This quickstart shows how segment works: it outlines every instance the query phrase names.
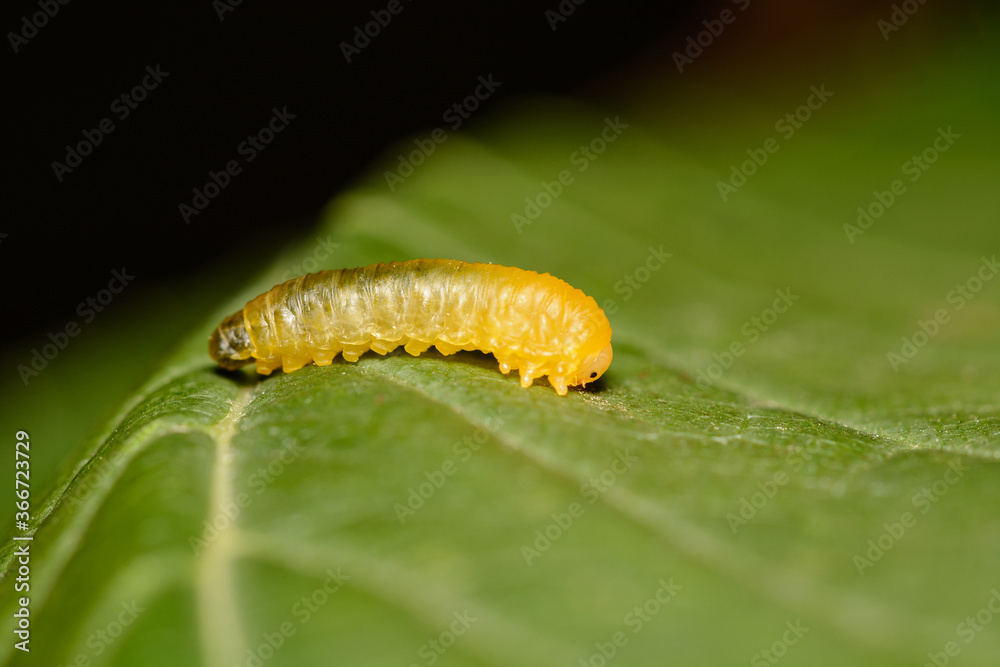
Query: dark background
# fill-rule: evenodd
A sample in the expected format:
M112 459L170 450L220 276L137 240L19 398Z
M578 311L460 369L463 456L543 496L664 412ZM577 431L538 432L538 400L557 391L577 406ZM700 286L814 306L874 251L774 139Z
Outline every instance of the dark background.
M0 251L6 283L4 342L75 319L77 303L106 286L112 269L125 267L147 285L245 255L249 268L262 257L247 248L285 244L308 232L323 206L399 139L443 125L442 113L474 91L478 76L492 74L501 84L496 100L537 92L573 92L631 63L656 46L675 41L687 22L715 16L718 2L584 2L553 32L544 11L558 9L560 0L533 3L401 1L403 10L348 64L339 45L388 5L387 1L266 3L246 0L219 18L221 2L101 4L69 1L14 54L8 33L23 31L22 17L40 12L38 0L7 3L3 17L14 149L7 174L13 214L3 222ZM235 157L244 170L187 225L177 208ZM250 165L237 154L237 145L268 123L275 106L298 116ZM58 182L51 163L65 160L67 143L74 145L106 117L116 126L73 171ZM111 103L142 81L147 65L170 73L124 120ZM481 114L475 114L462 129L474 126Z

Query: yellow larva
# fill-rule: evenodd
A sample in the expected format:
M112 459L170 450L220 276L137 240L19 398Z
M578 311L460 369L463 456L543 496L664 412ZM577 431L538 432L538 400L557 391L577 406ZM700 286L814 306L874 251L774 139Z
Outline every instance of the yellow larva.
M289 373L311 362L328 366L338 353L352 363L369 349L384 355L401 345L415 357L433 346L446 356L461 350L482 350L495 356L503 373L518 369L522 386L528 388L537 377L548 376L550 385L562 396L569 386L583 385L600 377L612 362L611 329L606 315L593 298L550 275L505 266L447 260L422 259L307 274L277 286L247 303L243 309L226 318L210 335L209 354L222 368L235 369L256 360L257 373L268 374L279 367Z

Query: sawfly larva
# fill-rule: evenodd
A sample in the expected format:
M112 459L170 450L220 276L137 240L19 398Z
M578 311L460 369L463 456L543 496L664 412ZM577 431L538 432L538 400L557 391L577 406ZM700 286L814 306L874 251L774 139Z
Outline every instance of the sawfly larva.
M612 361L611 329L606 315L593 298L553 276L501 265L445 260L420 259L308 274L288 281L249 301L244 308L225 319L211 334L208 353L224 369L236 369L255 360L257 373L268 374L280 367L289 373L311 362L328 366L338 353L352 363L369 349L383 355L402 345L414 357L433 346L446 356L461 350L480 350L495 356L504 375L516 369L525 388L544 375L559 395L566 395L568 386L584 385L599 378Z

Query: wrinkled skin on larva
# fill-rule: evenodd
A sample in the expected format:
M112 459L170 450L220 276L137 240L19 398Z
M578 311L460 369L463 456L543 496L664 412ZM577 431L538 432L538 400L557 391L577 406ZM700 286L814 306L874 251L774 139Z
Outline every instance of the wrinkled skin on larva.
M279 367L289 373L311 362L327 366L338 353L352 363L369 349L383 355L401 346L415 357L433 346L446 356L461 350L482 350L495 356L503 373L518 370L524 388L543 375L560 395L566 395L568 386L582 386L597 379L606 371L612 360L611 329L607 318L594 299L554 276L498 265L422 259L310 274L288 281L251 300L242 310L226 318L212 334L208 352L221 367L232 370L256 360L257 373L268 374Z

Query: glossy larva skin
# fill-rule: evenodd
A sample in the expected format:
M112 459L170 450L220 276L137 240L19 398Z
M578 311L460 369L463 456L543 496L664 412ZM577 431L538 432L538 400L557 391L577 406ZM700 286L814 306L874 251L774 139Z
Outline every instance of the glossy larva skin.
M545 376L560 395L567 394L567 387L592 381L604 372L611 360L611 327L595 300L553 276L499 265L423 259L308 274L282 284L250 301L243 310L227 318L212 335L209 353L225 368L236 368L255 359L258 373L267 374L280 367L287 373L310 363L329 365L338 353L351 362L370 349L382 355L402 345L409 354L418 355L434 345L445 356L464 349L494 353L502 372L519 369L522 386L529 387L535 378Z

